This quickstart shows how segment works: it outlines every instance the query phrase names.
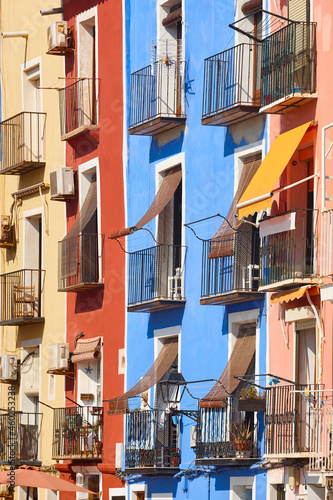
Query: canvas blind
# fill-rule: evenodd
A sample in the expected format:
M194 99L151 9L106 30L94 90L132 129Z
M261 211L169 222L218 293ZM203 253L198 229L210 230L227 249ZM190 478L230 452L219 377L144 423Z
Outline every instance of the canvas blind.
M101 337L94 337L96 338L84 339L79 339L73 352L73 355L71 359L72 362L75 363L100 359L101 353L100 354L101 342Z
M248 323L240 326L237 338L229 360L222 374L216 383L206 396L202 400L199 404L199 407L216 407L223 406L227 397L233 393L238 388L240 381L233 377L245 375L251 363L255 353L256 334L256 328L254 323Z
M158 356L149 370L142 378L139 382L126 392L120 396L109 401L109 414L122 414L127 412L128 408L128 399L138 395L147 391L163 377L174 361L178 353L178 341L165 342Z

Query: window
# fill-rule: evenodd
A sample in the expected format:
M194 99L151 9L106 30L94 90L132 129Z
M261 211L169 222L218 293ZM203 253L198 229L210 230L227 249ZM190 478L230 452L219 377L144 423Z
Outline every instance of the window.
M43 124L42 105L42 91L40 90L41 82L41 78L40 59L35 59L22 67L23 106L23 111L26 112L23 119L24 143L24 147L32 161L38 162L43 160Z
M255 477L230 477L230 500L255 500Z

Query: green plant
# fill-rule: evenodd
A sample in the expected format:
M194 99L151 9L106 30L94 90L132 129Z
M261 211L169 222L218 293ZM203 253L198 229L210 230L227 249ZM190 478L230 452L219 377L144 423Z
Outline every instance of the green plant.
M257 389L253 386L249 386L251 387L247 387L240 390L238 394L240 399L263 399L266 397L266 393L264 390L264 392L260 394Z
M234 424L234 432L231 432L232 435L236 444L236 449L244 451L244 450L248 451L250 449L251 445L251 437L254 431L254 429L250 430L251 421L248 421L247 426L244 421L240 424Z
M171 452L171 456L172 458L177 457L177 458L180 457L180 452L178 448L172 448Z

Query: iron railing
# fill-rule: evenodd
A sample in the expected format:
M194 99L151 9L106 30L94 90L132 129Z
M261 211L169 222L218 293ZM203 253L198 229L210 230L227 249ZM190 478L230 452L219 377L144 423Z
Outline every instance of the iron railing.
M64 239L58 243L58 290L64 291L73 287L77 290L80 288L88 288L94 285L99 285L103 283L103 261L104 235L98 234L88 234L84 233L72 238Z
M183 256L184 247L173 245L158 245L146 249L129 253L129 264L128 271L129 275L128 290L128 305L143 303L157 299L173 300L175 301L184 300L183 291L183 277L184 273Z
M36 167L44 162L43 157L43 144L45 120L46 113L32 112L22 112L0 123L1 168L1 171L16 169L18 174L20 169L24 170L28 164Z
M315 238L313 235L313 225L317 216L317 210L300 210L292 210L270 218L270 219L278 224L280 219L281 225L285 217L289 217L290 230L280 232L276 232L260 238L260 286L264 287L272 284L289 280L299 280L315 277L314 254L315 256ZM277 231L273 226L271 231Z
M254 422L245 422L243 413L234 410L233 405L233 397L228 397L227 401L225 406L217 408L199 408L199 418L197 427L196 446L196 459L223 458L254 458L258 457L258 447L255 438L255 433ZM240 434L244 428L249 431L249 436L245 439L240 439Z
M41 418L42 414L38 413L28 413L15 411L0 415L0 464L4 465L8 464L15 465L32 464L39 461L39 441L41 426Z
M159 60L146 67L139 70L131 75L130 106L129 128L134 127L158 117L167 118L185 118L184 79L184 61L170 60L167 61Z
M127 414L126 433L125 468L148 467L178 467L180 463L180 451L177 447L177 425L173 424L171 414L164 411L154 410L144 410L140 411L132 411Z
M219 295L233 291L257 291L259 283L259 234L258 229L247 226L246 230L240 231L235 231L234 234L216 239L206 240L203 243L202 266L201 293L201 297L207 297Z
M259 106L260 102L260 68L261 46L260 44L246 44L244 43L205 59L204 64L204 78L202 119L206 118L217 113L238 105L244 105Z
M316 23L309 23L298 22L292 23L264 39L262 43L261 91L261 106L265 106L277 100L294 93L313 93L316 89Z
M332 405L333 391L329 390L318 390L316 393L316 399L312 403L310 409L310 415L313 431L311 443L309 469L310 470L333 471L333 443L332 439L333 423L333 409Z
M320 253L321 259L320 272L321 276L333 276L333 209L322 211L321 220L321 236Z
M20 324L26 322L32 322L42 318L41 301L42 292L44 283L45 271L36 269L25 269L0 275L1 299L1 318L0 325L7 324Z
M78 406L74 407L58 408L54 409L52 451L52 459L98 459L102 458L103 440L103 407L91 406L82 407Z
M277 455L286 456L298 453L309 453L311 448L311 443L313 439L313 432L315 420L311 411L312 402L317 400L317 386L296 384L277 387L271 387L266 390L265 436L265 453L268 455Z
M59 90L60 121L61 127L61 135L62 137L75 131L82 128L87 128L90 126L98 124L99 79L90 78L81 78L64 88Z

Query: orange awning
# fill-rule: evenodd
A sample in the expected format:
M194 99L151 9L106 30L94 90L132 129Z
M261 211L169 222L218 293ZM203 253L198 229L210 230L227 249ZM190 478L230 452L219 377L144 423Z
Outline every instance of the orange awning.
M273 293L271 297L271 304L281 303L286 302L286 303L295 300L303 298L306 294L306 290L308 290L310 296L319 295L319 286L314 286L308 285L289 291L277 293Z
M309 122L282 134L277 137L274 142L246 190L240 200L237 206L239 219L263 210L271 209L272 199L272 191L276 183L283 172L311 124L311 122Z

